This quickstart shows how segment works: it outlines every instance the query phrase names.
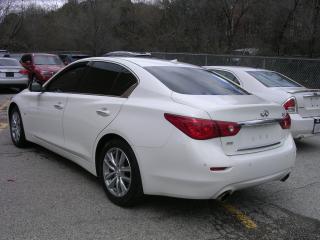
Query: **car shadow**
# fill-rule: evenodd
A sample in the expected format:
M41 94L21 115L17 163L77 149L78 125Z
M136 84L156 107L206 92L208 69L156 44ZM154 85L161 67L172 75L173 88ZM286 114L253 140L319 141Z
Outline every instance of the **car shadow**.
M0 95L1 95L16 94L20 92L20 90L15 88L0 88Z
M214 200L198 200L178 198L162 196L157 196L145 195L140 203L132 209L152 209L155 211L162 209L173 210L175 209L180 212L184 215L186 211L190 212L192 210L202 211L214 208L221 208L221 202ZM61 168L66 168L74 174L79 175L86 180L88 180L89 184L99 188L103 191L100 183L98 178L87 171L75 163L39 145L30 142L29 149L43 158L56 164Z
M72 161L65 158L41 146L33 143L29 143L29 148L31 148L33 152L34 152L47 160L58 164L60 166L58 167L66 168L70 170L74 173L78 174L82 176L91 182L95 182L98 186L99 183L98 178L90 173L80 166Z
M310 151L312 152L316 150L320 147L320 141L313 141L315 140L313 139L318 137L316 136L309 139L294 140L297 148L298 153L300 151Z

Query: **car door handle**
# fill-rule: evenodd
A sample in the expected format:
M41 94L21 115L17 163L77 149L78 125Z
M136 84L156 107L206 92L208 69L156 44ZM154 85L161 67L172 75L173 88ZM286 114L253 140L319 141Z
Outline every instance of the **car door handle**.
M106 117L111 115L110 111L108 109L102 108L104 109L100 109L96 111L97 114L101 116Z
M63 109L63 105L60 103L56 104L54 104L54 108L56 108L58 110L62 110Z

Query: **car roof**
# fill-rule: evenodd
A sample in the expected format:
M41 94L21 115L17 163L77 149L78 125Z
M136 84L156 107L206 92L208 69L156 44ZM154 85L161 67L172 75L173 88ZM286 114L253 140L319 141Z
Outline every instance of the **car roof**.
M79 53L60 53L57 55L62 56L91 56L89 54Z
M16 60L16 59L8 57L0 57L0 60L9 60L7 59L12 60Z
M91 58L81 59L84 60L90 61L90 60L94 61L101 60L101 61L105 60L109 60L119 62L130 62L135 64L141 67L161 66L176 67L185 67L200 68L199 66L193 65L186 63L179 62L175 60L170 61L170 60L157 59L145 58L125 57L95 57Z
M145 52L138 52L122 51L116 51L112 52L109 52L103 55L103 57L110 57L114 56L119 57L152 57L151 53Z
M220 69L233 71L269 71L269 70L258 68L247 67L239 66L205 66L205 68L212 69L218 69L216 70Z
M25 53L22 55L33 55L33 56L37 55L41 55L54 56L58 56L56 54L44 53Z

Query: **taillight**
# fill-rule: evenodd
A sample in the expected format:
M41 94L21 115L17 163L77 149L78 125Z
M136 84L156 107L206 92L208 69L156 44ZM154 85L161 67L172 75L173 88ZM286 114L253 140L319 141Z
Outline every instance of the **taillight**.
M28 75L28 70L24 69L22 69L18 72L23 75Z
M291 127L291 119L289 114L287 113L285 117L280 121L280 125L282 128L283 129L290 129Z
M184 133L193 139L202 140L210 139L220 137L234 136L240 131L241 127L239 124L231 122L217 121L212 120L195 118L183 116L181 116L165 113L164 116L167 120Z
M283 106L288 113L295 113L296 111L297 106L296 105L296 99L293 97L289 98L283 105Z

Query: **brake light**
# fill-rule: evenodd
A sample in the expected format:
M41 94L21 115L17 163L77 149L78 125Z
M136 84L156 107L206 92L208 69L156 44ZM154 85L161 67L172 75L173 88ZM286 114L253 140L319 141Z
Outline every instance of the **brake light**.
M18 72L23 75L28 75L28 70L24 69L22 69Z
M221 137L234 136L240 131L241 127L239 124L231 122L218 121L181 116L165 113L164 116L168 121L184 133L190 137L197 140L204 140Z
M291 119L289 114L287 113L285 117L280 121L280 125L282 128L283 129L290 129L291 127Z
M296 111L296 99L293 97L289 98L283 105L283 106L288 113L295 113Z

